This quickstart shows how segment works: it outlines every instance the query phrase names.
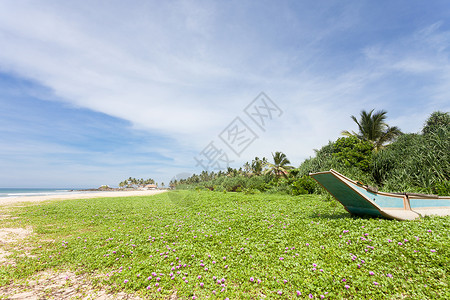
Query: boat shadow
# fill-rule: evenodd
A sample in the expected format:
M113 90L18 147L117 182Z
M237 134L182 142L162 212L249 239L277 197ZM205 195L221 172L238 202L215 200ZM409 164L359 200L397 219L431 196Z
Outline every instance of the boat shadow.
M312 218L329 219L365 219L367 220L372 219L376 219L380 217L378 217L367 215L353 215L347 212L326 212L328 213L315 214L311 214L308 216Z

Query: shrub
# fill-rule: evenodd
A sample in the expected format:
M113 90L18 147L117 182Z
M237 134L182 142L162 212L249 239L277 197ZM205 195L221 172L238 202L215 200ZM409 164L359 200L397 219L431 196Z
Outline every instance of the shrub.
M334 149L332 155L336 157L347 166L354 166L359 168L364 171L368 171L369 170L372 157L372 152L374 148L372 143L358 139L356 136L351 136L349 137L343 137L338 139L334 144Z
M450 114L447 112L436 111L435 113L434 111L426 121L424 126L421 132L425 135L436 132L440 129L444 129L448 131L450 131Z
M317 183L310 177L306 175L305 175L290 184L291 192L289 192L293 195L310 194L311 194L315 192L316 191Z
M227 191L230 192L242 191L243 188L246 188L246 178L245 178L242 176L237 176L233 177L225 177L222 183L223 188Z

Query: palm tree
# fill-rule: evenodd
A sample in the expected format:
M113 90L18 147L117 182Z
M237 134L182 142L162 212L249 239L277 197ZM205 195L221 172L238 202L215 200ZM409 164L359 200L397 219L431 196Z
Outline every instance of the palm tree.
M246 162L244 165L244 172L246 176L251 176L251 167L249 162Z
M254 175L261 175L263 172L264 168L267 164L267 160L264 156L262 160L258 157L255 157L254 161L253 159L251 165L251 170Z
M352 132L346 131L342 131L342 135L347 136L355 136L362 140L370 141L374 146L374 150L377 151L384 147L384 143L385 144L396 139L402 133L399 128L395 126L391 127L385 122L386 118L387 111L381 110L374 113L374 108L369 112L364 111L366 110L362 110L360 114L360 121L353 115L351 117L356 124L357 124L359 129L359 133Z
M282 175L287 177L288 171L288 170L294 168L288 164L290 164L290 163L285 154L281 152L275 152L275 155L273 152L272 155L274 163L267 163L268 168L266 172L267 173L273 174L278 177Z

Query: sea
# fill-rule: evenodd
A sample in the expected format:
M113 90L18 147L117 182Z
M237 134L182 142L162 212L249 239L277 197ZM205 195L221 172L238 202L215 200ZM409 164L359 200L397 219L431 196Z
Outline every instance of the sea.
M0 198L9 197L19 197L36 196L59 195L79 193L84 193L84 191L74 190L74 189L40 188L0 188Z

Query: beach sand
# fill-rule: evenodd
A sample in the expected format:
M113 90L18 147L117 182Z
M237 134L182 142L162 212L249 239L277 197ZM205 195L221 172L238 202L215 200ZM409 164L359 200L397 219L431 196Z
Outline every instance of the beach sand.
M161 193L166 192L166 190L137 190L135 191L112 191L85 193L77 193L61 195L36 196L20 197L10 197L0 198L0 206L7 205L11 205L19 203L32 202L40 202L50 200L82 199L96 198L111 197L119 197L142 196L153 195Z

